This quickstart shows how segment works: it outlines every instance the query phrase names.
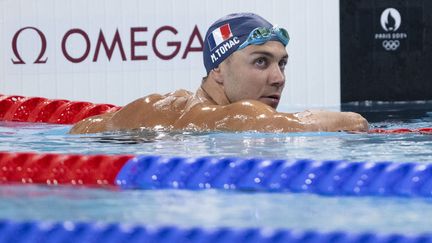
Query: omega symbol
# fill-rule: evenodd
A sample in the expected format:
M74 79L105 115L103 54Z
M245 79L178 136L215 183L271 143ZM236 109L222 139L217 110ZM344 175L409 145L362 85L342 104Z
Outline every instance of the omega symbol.
M44 34L38 29L37 28L28 26L28 27L21 28L20 30L16 32L13 38L12 42L12 46L13 52L15 56L15 60L11 58L11 61L15 64L25 64L25 63L22 59L18 50L17 43L19 35L25 30L30 29L36 31L36 32L39 36L41 41L41 48L38 56L34 62L35 64L39 64L46 63L48 58L46 57L43 61L42 59L45 53L47 45L47 42Z

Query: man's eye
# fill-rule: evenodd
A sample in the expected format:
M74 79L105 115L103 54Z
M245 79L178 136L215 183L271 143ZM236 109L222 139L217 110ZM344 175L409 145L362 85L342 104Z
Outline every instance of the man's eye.
M261 58L256 59L255 64L261 67L263 67L267 65L267 61L266 58L261 57Z
M282 70L286 68L285 67L287 64L287 60L282 60L279 62L279 66Z

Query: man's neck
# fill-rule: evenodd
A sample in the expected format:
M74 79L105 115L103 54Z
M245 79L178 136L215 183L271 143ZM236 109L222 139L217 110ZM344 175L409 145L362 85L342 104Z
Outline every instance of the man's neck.
M213 80L210 79L203 82L201 86L202 89L210 99L212 99L216 104L221 105L226 105L230 104L230 102L226 95L222 85Z

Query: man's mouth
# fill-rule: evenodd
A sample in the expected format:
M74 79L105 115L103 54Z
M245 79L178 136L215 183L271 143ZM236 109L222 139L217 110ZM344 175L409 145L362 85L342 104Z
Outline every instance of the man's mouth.
M274 95L261 96L264 98L278 100L280 100L280 95L278 94L272 94Z
M274 108L276 108L280 100L280 96L279 94L276 94L272 95L262 96L261 98L264 102L265 103L269 105Z

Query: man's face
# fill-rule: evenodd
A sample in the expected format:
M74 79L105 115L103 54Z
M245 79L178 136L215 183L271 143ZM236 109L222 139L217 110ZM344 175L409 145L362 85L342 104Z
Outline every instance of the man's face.
M285 83L285 76L284 71L288 56L284 46L279 41L269 41L262 45L250 45L243 49L235 52L226 60L220 65L220 69L223 80L223 85L227 96L231 103L247 99L251 99L260 101L276 109L279 103Z

